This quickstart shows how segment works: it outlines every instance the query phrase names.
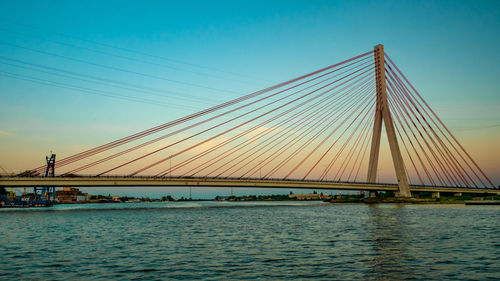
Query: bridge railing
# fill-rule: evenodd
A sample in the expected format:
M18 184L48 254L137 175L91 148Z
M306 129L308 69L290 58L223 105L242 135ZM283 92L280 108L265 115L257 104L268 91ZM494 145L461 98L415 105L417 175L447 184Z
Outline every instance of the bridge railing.
M251 177L247 178L237 177L211 177L203 176L205 177L182 176L140 176L118 175L112 175L100 176L88 174L73 174L69 175L59 175L55 178L89 178L112 179L122 179L126 178L135 179L163 180L174 179L197 180L201 179L210 180L233 180L242 181L246 180L255 181L271 181L294 182L326 183L341 184L373 185L390 186L399 186L395 183L379 182L374 183L355 181L340 181L321 179L323 180L309 179L295 179L291 178L287 179L279 178L265 178ZM411 187L434 188L456 188L481 189L490 189L494 190L500 188L487 187L481 188L477 187L459 186L428 185L418 185L412 184ZM16 175L0 174L0 177L20 177L43 178L43 176L37 175Z

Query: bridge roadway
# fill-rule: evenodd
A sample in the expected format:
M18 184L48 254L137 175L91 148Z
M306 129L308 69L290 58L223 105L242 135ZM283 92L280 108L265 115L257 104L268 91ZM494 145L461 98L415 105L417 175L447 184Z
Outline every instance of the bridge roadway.
M5 187L61 187L65 186L78 187L125 187L129 186L144 187L181 186L204 187L242 187L265 188L282 188L305 189L332 190L354 190L377 191L397 191L399 187L395 184L369 183L302 180L267 179L245 178L223 178L169 177L125 177L121 176L97 177L88 176L68 177L22 177L2 176L0 179L0 186ZM500 195L500 189L471 188L457 187L423 186L410 185L410 191L415 192L421 191L428 192L473 193L487 193Z

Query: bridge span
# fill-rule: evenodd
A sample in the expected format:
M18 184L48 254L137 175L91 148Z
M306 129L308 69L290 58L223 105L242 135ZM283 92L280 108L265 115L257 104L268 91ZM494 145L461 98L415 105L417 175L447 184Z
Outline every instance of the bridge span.
M397 197L411 197L413 191L435 192L500 194L499 190L445 125L384 50L383 45L378 45L371 51L292 79L101 145L55 161L55 153L46 158L47 164L24 172L16 177L0 177L0 186L15 187L49 187L74 186L78 187L149 186L249 187L338 190L395 191ZM391 157L397 184L376 184L381 152L381 139L385 134L390 152L381 157ZM107 177L126 173L129 177L121 176ZM154 176L150 177L137 176L146 174Z
M5 187L61 187L65 186L78 187L126 187L130 186L139 187L159 187L180 186L203 187L235 187L268 188L312 189L325 190L352 190L375 191L398 191L398 184L351 182L319 181L313 180L295 180L247 178L221 178L199 177L140 177L136 176L132 177L114 176L99 177L93 176L81 176L77 177L0 177L0 186ZM495 194L500 195L500 190L496 189L461 187L449 187L414 185L410 185L410 192L438 192L461 193L478 193Z

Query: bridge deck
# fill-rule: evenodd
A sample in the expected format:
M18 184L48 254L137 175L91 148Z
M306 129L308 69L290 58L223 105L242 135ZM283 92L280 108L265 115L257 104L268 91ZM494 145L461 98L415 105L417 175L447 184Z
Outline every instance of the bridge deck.
M267 188L321 189L324 190L354 190L377 191L397 191L399 187L395 184L380 184L348 182L318 181L287 180L275 179L231 178L206 178L152 177L88 177L0 177L0 186L7 187L44 187L42 186L57 187L69 186L76 187L124 187L128 186L147 187L155 186L159 187L164 186L188 186L211 187L244 187ZM410 190L414 192L423 191L429 192L478 193L483 193L500 194L500 190L495 189L455 187L421 186L411 185Z

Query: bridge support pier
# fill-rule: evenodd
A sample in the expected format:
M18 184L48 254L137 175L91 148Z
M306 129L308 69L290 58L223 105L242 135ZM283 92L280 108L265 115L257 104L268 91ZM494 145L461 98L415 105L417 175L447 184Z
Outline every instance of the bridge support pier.
M368 191L370 192L365 192L365 194L364 198L378 198L380 195L380 193L376 191Z
M374 47L375 66L376 78L376 103L374 123L371 147L368 171L367 182L372 183L376 183L376 178L378 163L382 125L382 121L385 127L392 157L398 183L399 188L399 192L396 192L396 196L407 198L411 197L411 194L406 173L396 135L393 122L391 115L387 98L384 49L383 45L378 45Z

